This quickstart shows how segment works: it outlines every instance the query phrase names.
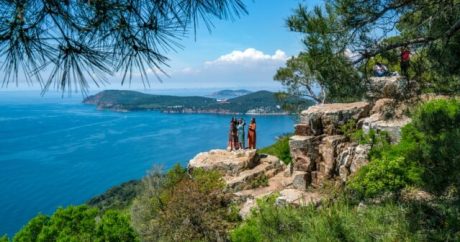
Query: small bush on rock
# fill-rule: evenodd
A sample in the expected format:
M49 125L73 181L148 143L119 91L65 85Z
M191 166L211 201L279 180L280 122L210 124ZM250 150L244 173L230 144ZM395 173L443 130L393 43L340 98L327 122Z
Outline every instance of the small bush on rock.
M289 136L282 136L273 144L267 147L265 147L259 150L259 153L272 155L277 157L285 163L286 165L292 162L292 159L290 154L289 141Z

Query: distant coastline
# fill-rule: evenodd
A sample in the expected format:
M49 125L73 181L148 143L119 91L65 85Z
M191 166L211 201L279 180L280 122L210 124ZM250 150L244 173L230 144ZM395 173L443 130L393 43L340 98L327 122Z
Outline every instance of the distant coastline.
M282 102L276 98L275 93L267 91L247 92L237 91L240 95L234 98L224 99L196 96L185 96L153 95L134 91L116 90L107 90L88 97L83 100L84 104L94 105L100 110L109 110L119 112L144 111L159 111L164 113L189 114L187 113L202 114L242 115L291 115L281 107L287 103L300 105L306 107L313 105L313 101L294 97L290 97ZM225 90L227 94L230 90Z

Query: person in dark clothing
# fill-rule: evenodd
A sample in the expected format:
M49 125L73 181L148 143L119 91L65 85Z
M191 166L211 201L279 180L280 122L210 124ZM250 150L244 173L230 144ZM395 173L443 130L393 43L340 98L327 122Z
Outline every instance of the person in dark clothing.
M236 134L236 119L233 117L230 122L229 135L228 144L227 148L231 151L236 149L235 144L234 138Z

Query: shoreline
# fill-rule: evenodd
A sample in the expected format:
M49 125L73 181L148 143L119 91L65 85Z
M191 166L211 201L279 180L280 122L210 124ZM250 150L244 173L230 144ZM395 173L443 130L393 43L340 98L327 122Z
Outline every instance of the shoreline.
M133 109L113 108L101 107L97 106L95 110L104 111L110 111L122 113L135 112L159 112L167 114L205 114L228 115L236 115L259 116L287 116L294 115L294 114L286 112L274 112L260 113L250 112L244 113L224 111L216 111L194 110L172 111L157 109ZM87 105L93 105L91 104L83 103Z

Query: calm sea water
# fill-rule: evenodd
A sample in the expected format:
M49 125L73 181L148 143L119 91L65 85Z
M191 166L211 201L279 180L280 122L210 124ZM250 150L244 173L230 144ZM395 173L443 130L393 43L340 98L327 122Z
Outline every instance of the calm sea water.
M108 111L97 111L95 107L81 104L79 98L61 100L39 99L36 95L31 98L13 95L0 97L0 235L7 233L10 237L16 232L31 218L39 213L50 214L59 206L76 205L81 203L113 186L132 179L140 179L154 164L160 164L166 169L176 163L185 165L196 153L216 148L226 148L228 123L231 116L194 114L165 114L157 112L140 112L120 113ZM292 131L294 121L288 116L256 116L258 128L258 147L269 145L280 135Z

